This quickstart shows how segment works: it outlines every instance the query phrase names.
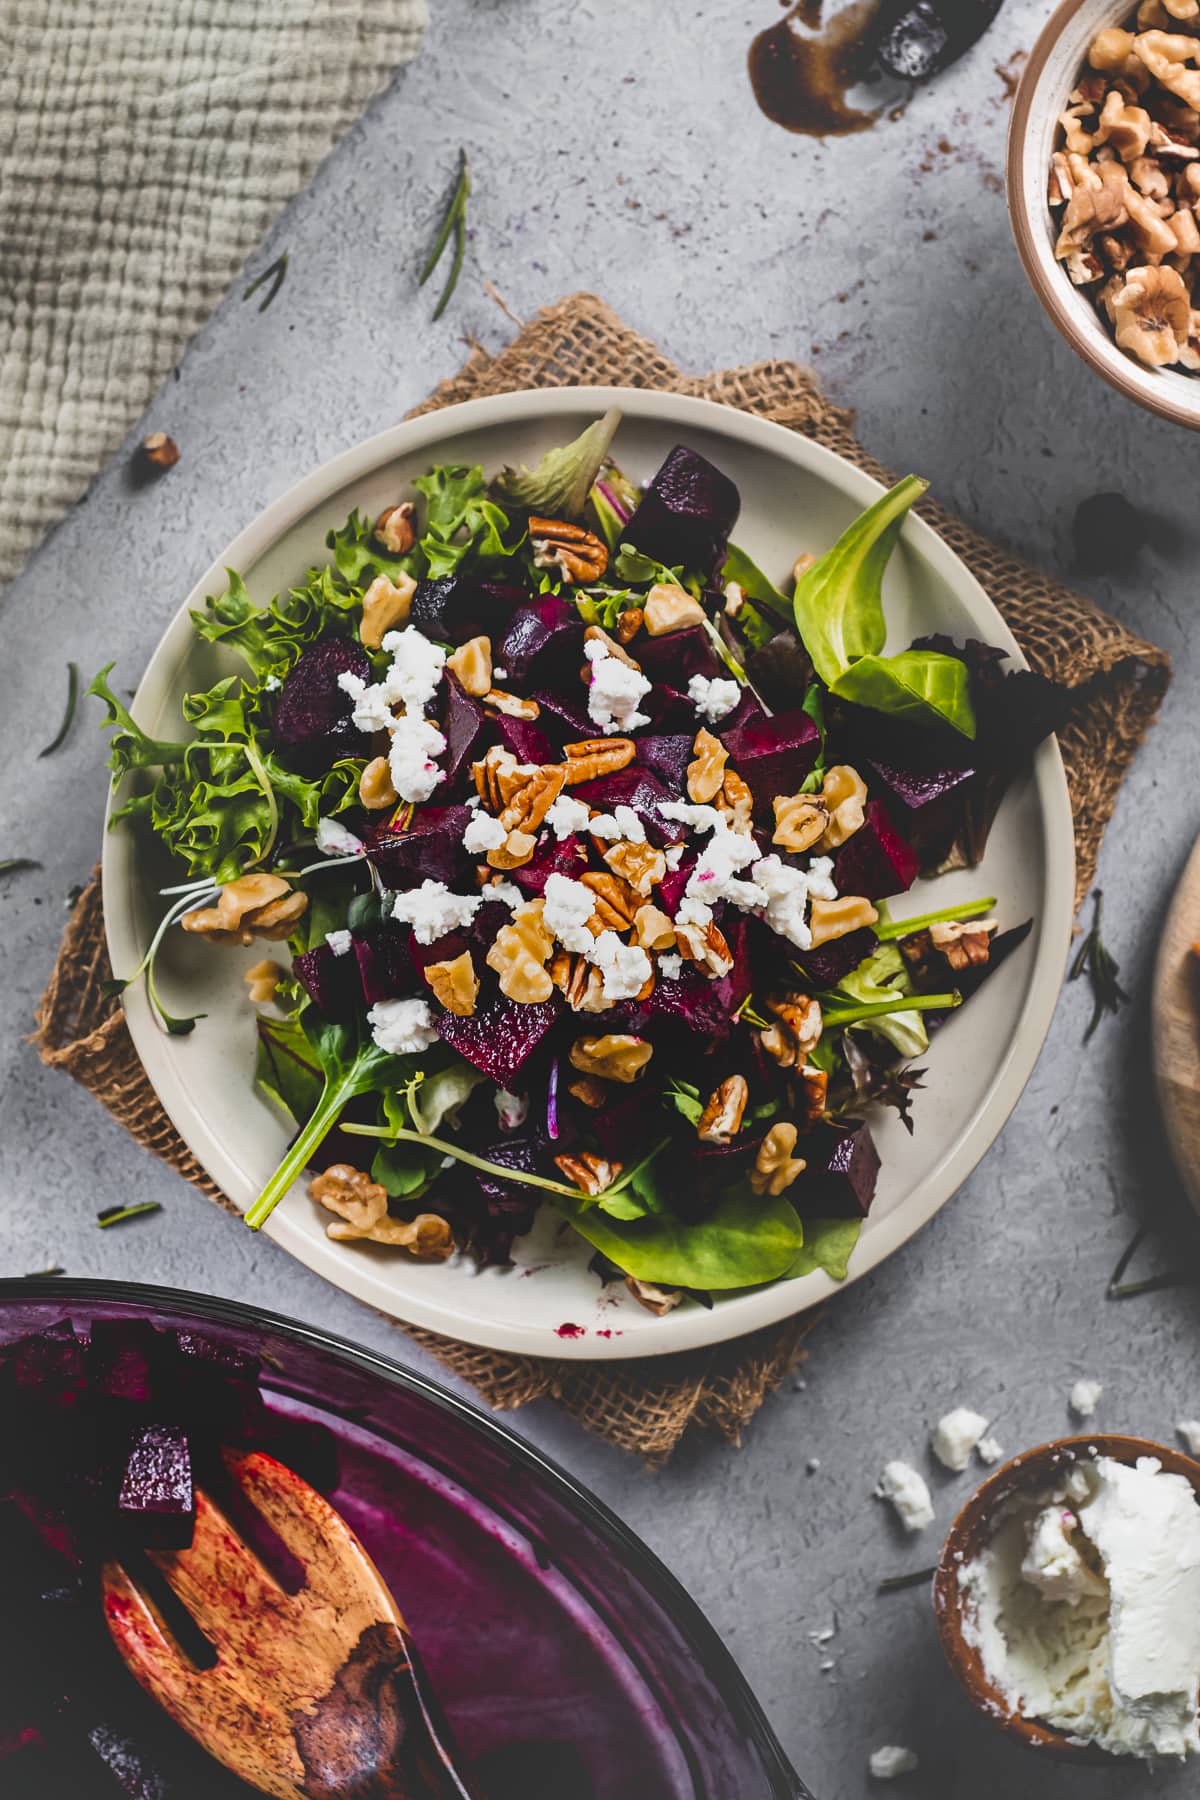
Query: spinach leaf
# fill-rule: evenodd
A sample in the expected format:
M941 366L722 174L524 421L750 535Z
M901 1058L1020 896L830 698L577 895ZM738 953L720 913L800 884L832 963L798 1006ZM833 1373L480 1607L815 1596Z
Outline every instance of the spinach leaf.
M861 1235L861 1221L854 1219L806 1219L803 1226L805 1242L786 1273L792 1279L821 1269L840 1282L846 1278L849 1258Z
M278 1019L260 1015L257 1023L258 1035L254 1082L298 1125L303 1124L316 1107L323 1087L321 1069L298 1020L294 1018Z
M974 738L976 728L967 667L959 659L935 651L909 650L887 657L871 655L860 657L832 685L832 691L842 699L922 725L942 719L967 738Z
M789 1272L804 1240L804 1231L793 1208L784 1198L758 1197L746 1190L734 1190L722 1196L710 1216L698 1221L683 1221L664 1211L626 1222L601 1213L594 1204L586 1207L555 1196L554 1202L581 1235L628 1274L655 1284L717 1290L735 1289L771 1281Z

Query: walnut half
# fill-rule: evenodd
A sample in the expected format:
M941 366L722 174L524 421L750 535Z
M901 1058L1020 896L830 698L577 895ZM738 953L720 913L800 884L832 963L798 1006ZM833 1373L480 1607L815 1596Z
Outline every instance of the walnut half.
M451 1226L437 1214L421 1213L409 1222L389 1216L386 1190L364 1172L346 1164L335 1164L312 1178L309 1188L312 1199L339 1216L338 1222L327 1225L327 1236L337 1241L365 1240L405 1249L417 1260L445 1260L455 1249Z
M289 882L281 876L265 873L251 873L222 886L216 905L195 908L185 913L180 921L184 930L204 936L209 942L247 947L256 936L279 942L290 936L295 924L307 908L307 896L299 890L291 890Z

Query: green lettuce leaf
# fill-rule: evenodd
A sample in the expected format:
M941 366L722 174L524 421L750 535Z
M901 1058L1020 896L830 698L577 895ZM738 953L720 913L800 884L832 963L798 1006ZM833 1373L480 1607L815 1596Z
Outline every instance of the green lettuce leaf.
M320 1065L297 1018L276 1019L261 1013L257 1025L258 1035L254 1081L296 1125L302 1125L315 1109L321 1094L323 1082Z
M327 533L326 543L332 553L338 572L350 586L360 592L364 591L378 575L383 575L394 581L399 574L420 574L418 554L414 550L397 557L387 552L374 538L373 522L354 509L344 527Z
M912 992L911 982L902 956L896 943L882 943L857 968L844 977L832 999L838 1002L872 1002L888 999L896 1000ZM893 1045L903 1058L910 1059L924 1053L928 1048L928 1037L920 1010L907 1009L887 1013L864 1021L857 1029L868 1030Z
M558 1197L553 1201L582 1236L627 1273L650 1283L706 1290L724 1290L759 1285L787 1274L804 1242L804 1231L793 1208L784 1198L758 1197L747 1191L735 1190L722 1196L711 1214L701 1221L683 1221L664 1211L626 1222Z
M158 767L181 762L187 750L186 743L152 739L137 724L122 701L112 690L107 678L116 664L110 663L97 674L86 691L102 700L107 710L104 728L113 728L108 763L116 780L133 769Z
M619 410L611 409L569 444L548 451L534 469L505 467L493 483L493 492L500 501L526 511L554 518L576 519L583 513L591 489L605 462L610 445L622 418Z
M842 1281L847 1277L849 1258L861 1235L862 1223L856 1219L806 1219L803 1226L805 1242L787 1271L789 1278L796 1278L819 1269L823 1270L835 1280Z
M414 484L426 500L426 526L418 546L427 577L439 578L453 572L467 558L485 574L489 565L499 565L511 557L524 539L523 531L511 545L505 541L511 525L505 510L488 498L481 466L443 465L416 479Z
M909 650L890 657L870 655L859 658L832 685L832 691L845 700L922 725L941 718L968 739L974 737L976 728L967 668L960 659L932 651Z
M794 620L794 610L786 597L766 576L745 551L732 543L727 546L726 557L721 569L719 580L722 587L731 582L736 582L748 598L791 625Z
M361 615L361 594L341 580L330 565L310 571L303 585L273 599L265 609L253 606L240 575L228 570L229 586L223 595L207 597L204 610L191 612L194 628L201 638L234 649L244 657L260 684L270 677L281 679L293 667L308 646L326 635L349 636Z

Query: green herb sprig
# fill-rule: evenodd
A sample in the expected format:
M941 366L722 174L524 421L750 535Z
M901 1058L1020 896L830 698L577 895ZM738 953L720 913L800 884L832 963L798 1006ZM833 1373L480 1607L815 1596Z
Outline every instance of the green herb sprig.
M280 291L288 271L288 254L286 250L244 290L243 301L250 299L264 284L271 283L258 308L260 313L267 309Z
M1116 1014L1122 1004L1128 1003L1130 997L1118 980L1119 966L1102 941L1102 890L1096 889L1093 894L1094 912L1092 927L1081 944L1069 970L1069 978L1072 982L1086 973L1091 984L1093 999L1093 1010L1084 1035L1084 1043L1089 1041L1106 1012Z
M62 722L54 738L38 753L39 759L47 757L60 748L70 732L75 717L79 688L79 677L77 665L72 661L67 663L68 677L68 692L65 710Z
M434 322L442 316L457 285L465 254L466 236L466 209L471 190L470 164L465 150L460 150L460 166L457 181L430 254L420 274L418 285L422 288L432 276L453 234L454 248L449 274L433 314Z
M164 1209L159 1201L145 1201L128 1205L116 1205L102 1210L96 1214L98 1227L103 1229L156 1213Z
M40 869L43 865L37 860L25 857L16 857L0 861L0 878L25 871Z

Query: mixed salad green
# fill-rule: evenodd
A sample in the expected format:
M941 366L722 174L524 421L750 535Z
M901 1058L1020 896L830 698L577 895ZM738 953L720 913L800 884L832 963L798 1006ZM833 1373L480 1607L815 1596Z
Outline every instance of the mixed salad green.
M545 1202L591 1245L601 1278L623 1277L653 1311L821 1268L841 1279L873 1197L879 1161L867 1120L873 1107L895 1106L908 1128L929 1037L1030 929L999 930L993 898L896 922L888 905L922 874L977 861L1006 783L1057 718L1056 691L988 646L930 638L888 655L880 583L907 513L926 485L910 476L869 507L823 555L799 557L788 597L731 538L741 505L735 484L696 451L678 445L643 489L614 460L615 412L530 470L435 466L377 520L353 513L302 585L258 607L238 574L192 618L198 635L230 652L238 671L186 699L178 742L143 733L102 672L90 689L106 703L114 780L128 783L112 824L152 831L185 872L138 971L165 1030L188 1033L197 1020L168 1013L154 978L163 935L178 925L220 946L287 945L247 972L258 1010L258 1085L296 1125L289 1151L246 1217L258 1228L306 1168L336 1237L390 1243L406 1254L502 1262Z

